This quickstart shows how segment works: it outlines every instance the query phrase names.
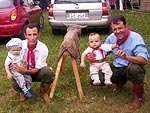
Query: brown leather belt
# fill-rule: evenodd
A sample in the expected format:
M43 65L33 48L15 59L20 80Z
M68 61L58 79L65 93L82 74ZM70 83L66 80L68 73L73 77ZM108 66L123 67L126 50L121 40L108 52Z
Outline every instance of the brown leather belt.
M107 60L105 58L100 60L90 61L93 63L101 63Z

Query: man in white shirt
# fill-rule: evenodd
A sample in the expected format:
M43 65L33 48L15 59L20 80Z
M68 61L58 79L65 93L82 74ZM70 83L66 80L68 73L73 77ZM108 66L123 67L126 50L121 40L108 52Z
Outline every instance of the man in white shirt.
M12 68L20 73L25 74L31 75L33 83L34 82L41 82L40 91L40 95L44 100L45 102L49 103L50 101L50 99L48 95L48 91L51 83L53 82L54 78L54 73L47 66L46 60L48 55L48 49L46 45L38 40L40 36L39 29L38 25L31 23L32 24L28 24L25 30L25 34L26 40L23 40L22 45L22 56L25 60L26 58L27 68L26 70L24 67L20 67L16 65L14 65L10 68ZM16 91L21 91L20 89L16 83L14 82L13 86ZM23 93L21 92L20 93L20 100L24 100L26 99Z

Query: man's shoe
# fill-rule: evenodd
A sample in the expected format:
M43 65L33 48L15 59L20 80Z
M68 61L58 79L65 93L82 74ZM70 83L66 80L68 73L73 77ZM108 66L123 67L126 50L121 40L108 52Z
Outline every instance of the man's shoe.
M50 84L42 83L41 82L40 93L41 98L42 97L45 102L49 104L50 103L50 99L48 95L48 90L50 86Z
M123 86L116 85L116 86L113 90L113 92L117 94L118 93L120 93L123 87Z
M50 99L47 93L43 93L45 94L40 93L40 97L47 103L50 103Z
M19 101L25 101L26 99L25 95L23 95L25 94L21 92L20 95Z
M129 109L133 109L140 108L143 101L141 98L136 98L138 99L135 99L131 102L129 107L131 108Z
M44 93L42 97L46 103L50 103L50 99L48 95L48 94L45 93L45 95Z

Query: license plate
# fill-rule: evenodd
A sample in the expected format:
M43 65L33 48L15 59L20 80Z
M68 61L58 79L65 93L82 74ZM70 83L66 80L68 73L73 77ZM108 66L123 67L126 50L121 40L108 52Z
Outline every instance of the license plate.
M69 18L86 18L86 13L69 13Z

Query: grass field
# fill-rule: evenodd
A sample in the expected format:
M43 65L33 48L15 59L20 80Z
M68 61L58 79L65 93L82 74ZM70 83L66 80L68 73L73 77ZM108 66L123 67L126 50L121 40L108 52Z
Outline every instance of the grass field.
M24 102L13 101L18 99L19 94L13 90L11 85L11 81L6 78L6 74L4 68L4 61L7 54L7 50L5 45L9 39L1 39L0 42L0 100L0 113L149 113L150 109L149 104L150 106L150 64L148 63L145 67L146 71L145 80L145 84L144 103L140 109L130 110L128 107L129 102L132 100L132 89L130 81L126 84L123 90L120 94L116 95L112 93L113 86L95 87L90 85L88 76L89 72L88 67L88 62L86 60L87 68L84 72L79 68L79 73L82 86L84 94L84 97L81 101L79 98L74 76L69 56L66 60L64 71L60 75L57 84L55 95L52 99L50 104L46 104L39 96L39 83L33 83L32 85L34 93L34 97ZM146 14L138 12L128 11L121 12L119 11L112 11L112 16L119 15L123 15L126 17L128 26L135 31L141 34L143 37L147 46L148 51L150 51L150 14ZM41 31L41 35L40 40L45 43L48 47L49 51L49 55L47 60L48 66L51 66L55 72L57 65L57 57L60 45L63 40L63 34L58 35L56 36L52 35L50 25L49 27L47 14L45 11L44 15L45 21L45 27ZM80 39L80 51L82 52L87 46L87 38L88 34L84 33ZM109 34L100 34L104 41ZM111 63L113 56L109 56L108 59ZM79 67L79 61L77 63Z

